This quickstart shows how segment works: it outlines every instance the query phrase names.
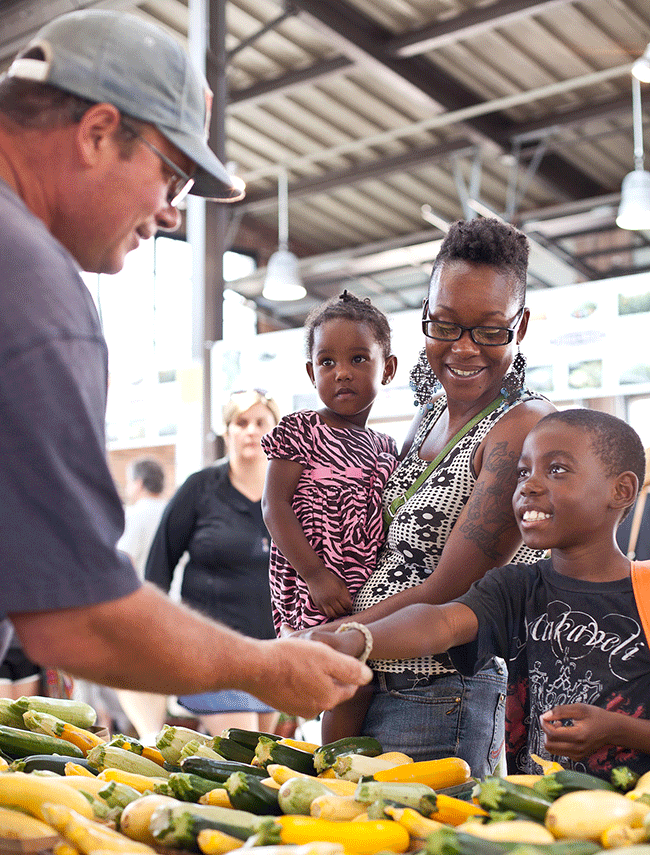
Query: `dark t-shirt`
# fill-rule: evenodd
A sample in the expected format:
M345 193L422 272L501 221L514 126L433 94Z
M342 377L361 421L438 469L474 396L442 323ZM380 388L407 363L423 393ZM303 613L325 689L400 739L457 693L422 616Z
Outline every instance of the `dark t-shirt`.
M233 487L228 476L228 462L221 462L190 475L177 491L167 506L149 552L144 576L167 592L180 557L187 551L189 557L184 569L181 594L184 601L228 626L248 636L263 639L274 638L269 585L269 560L270 536L263 522L260 502L253 502Z
M110 600L133 592L140 585L127 557L114 547L124 527L122 506L106 462L104 428L107 382L107 352L94 304L72 258L4 182L0 181L0 509L0 550L2 573L0 592L0 623L9 613L68 608Z
M527 773L540 771L529 758L531 753L548 758L538 717L543 712L557 705L584 703L640 718L650 718L650 656L636 606L630 579L601 583L580 581L557 573L548 558L533 565L510 565L490 571L458 600L471 608L479 620L479 633L476 642L450 650L452 660L461 673L474 673L493 655L501 656L508 664L509 680L506 710L506 746L509 771ZM606 746L578 763L563 757L553 757L564 765L607 778L614 765L627 765L641 774L650 770L650 755L631 749Z

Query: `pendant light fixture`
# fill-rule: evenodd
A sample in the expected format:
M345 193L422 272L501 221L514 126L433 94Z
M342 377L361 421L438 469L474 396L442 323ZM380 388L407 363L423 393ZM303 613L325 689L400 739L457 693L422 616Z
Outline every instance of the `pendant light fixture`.
M621 198L616 221L618 227L628 230L650 229L650 173L644 169L643 131L640 86L640 81L637 75L632 75L634 155L635 169L624 177L621 190Z
M648 83L650 80L650 45L649 43L642 56L634 62L632 69L632 73L639 81Z
M272 254L268 261L262 296L269 301L293 301L298 300L306 296L306 290L301 280L298 268L298 257L288 249L288 177L287 170L283 166L278 173L278 250Z

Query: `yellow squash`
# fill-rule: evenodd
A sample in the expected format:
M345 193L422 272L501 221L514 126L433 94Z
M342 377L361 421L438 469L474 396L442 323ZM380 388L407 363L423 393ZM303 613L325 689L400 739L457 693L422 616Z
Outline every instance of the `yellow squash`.
M43 808L44 817L49 824L54 827L65 840L85 855L93 855L98 850L116 853L134 853L134 855L154 855L154 850L149 846L133 841L117 831L107 826L86 818L75 811L58 804L46 804Z
M0 774L0 806L16 808L22 810L39 819L46 821L43 811L43 806L48 803L59 804L75 811L86 818L91 819L93 815L92 807L84 795L65 783L63 777L45 777L19 772L11 773L7 772Z
M373 776L375 780L389 782L416 782L426 784L435 790L455 786L471 780L471 770L466 761L459 757L449 757L440 759L408 763L376 772Z
M545 824L555 838L562 839L572 838L599 842L602 834L608 827L616 823L628 823L632 825L642 825L642 820L635 802L618 793L601 790L580 790L564 794L554 801L546 813Z
M373 855L381 850L388 850L399 853L406 851L409 847L410 837L404 826L391 820L341 821L331 821L306 816L287 815L276 818L281 828L281 839L283 844L304 844L319 841L341 844L346 851L360 855Z

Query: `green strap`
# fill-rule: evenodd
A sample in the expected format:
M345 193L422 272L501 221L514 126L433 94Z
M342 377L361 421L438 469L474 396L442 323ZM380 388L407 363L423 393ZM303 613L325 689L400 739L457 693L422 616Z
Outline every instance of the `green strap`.
M498 408L505 398L500 394L494 401L489 404L460 429L451 439L442 450L429 464L418 477L403 494L395 498L388 508L383 511L384 526L388 527L394 518L397 511L419 488L453 447L480 421L486 416Z

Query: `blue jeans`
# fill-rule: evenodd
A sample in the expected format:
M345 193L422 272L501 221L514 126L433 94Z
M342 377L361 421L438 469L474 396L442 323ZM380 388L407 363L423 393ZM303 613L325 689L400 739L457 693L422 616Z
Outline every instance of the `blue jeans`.
M465 677L457 673L441 675L425 686L398 690L387 690L383 674L376 671L375 692L363 724L363 734L376 737L385 751L401 751L418 761L459 755L469 763L473 776L481 778L493 773L500 758L504 742L505 706L507 683L507 670L502 660L494 659L490 665L473 677Z

